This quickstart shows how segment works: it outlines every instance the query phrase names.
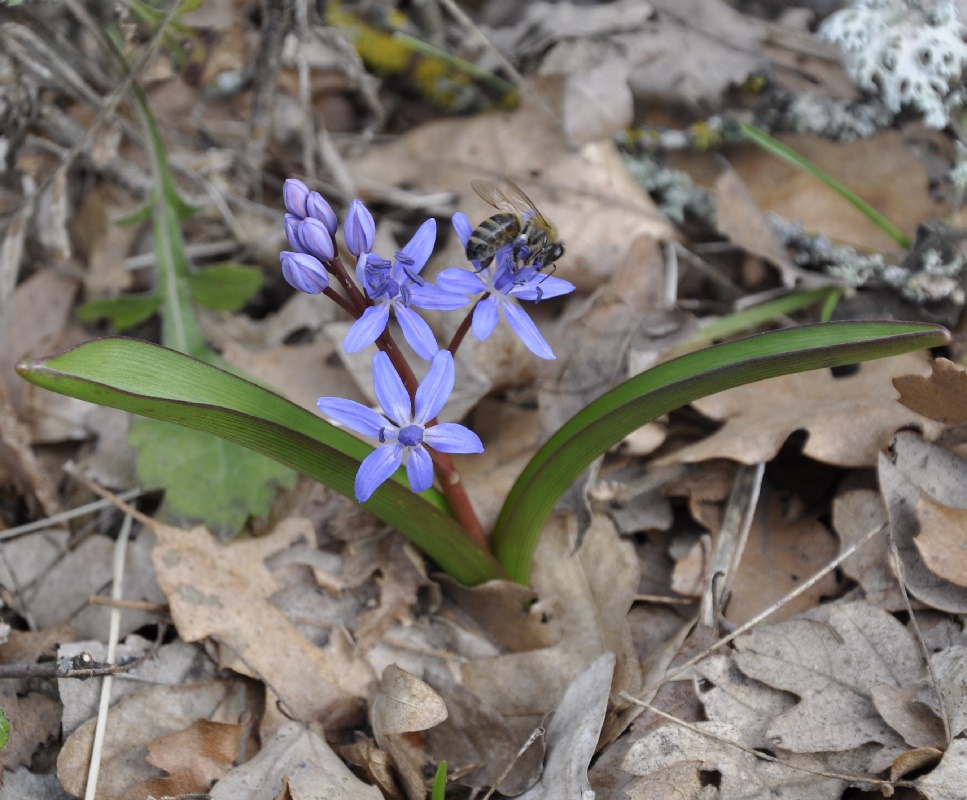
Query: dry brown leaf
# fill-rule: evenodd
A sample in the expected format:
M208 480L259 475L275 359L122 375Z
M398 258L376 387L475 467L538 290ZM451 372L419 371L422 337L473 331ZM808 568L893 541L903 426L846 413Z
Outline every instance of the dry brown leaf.
M872 531L877 530L882 531L842 563L842 572L862 586L867 602L891 612L905 608L905 603L896 574L894 562L885 531L889 522L886 508L882 497L878 492L868 489L854 489L842 492L833 502L833 527L841 542L840 552L854 545Z
M373 673L361 659L330 646L325 649L312 646L294 625L267 600L279 587L263 559L301 539L312 540L314 535L307 521L295 519L282 522L269 537L223 546L206 529L199 527L188 531L156 525L157 543L152 557L159 583L168 597L173 618L182 639L190 642L213 637L240 657L244 665L265 680L295 714L308 721L323 719L335 729L360 716L360 700Z
M2 787L0 787L0 795L17 800L72 800L71 796L64 792L55 774L35 774L25 767L20 768L4 770L2 777Z
M931 661L942 695L950 726L951 736L957 737L967 729L967 646L956 645L932 654ZM928 687L930 700L935 701L932 687Z
M881 454L878 474L881 490L888 509L890 524L904 569L904 581L910 593L929 605L949 612L962 613L967 611L967 589L943 580L928 569L915 543L915 537L920 530L915 508L923 494L954 508L967 508L967 461L950 450L925 442L916 433L903 431L897 434L892 445L893 458Z
M89 605L89 597L105 593L105 588L111 586L114 542L110 537L97 534L84 539L47 570L30 590L29 607L37 624L42 628L69 619L78 639L101 639L109 628L111 610L105 606ZM154 536L146 531L128 544L125 568L125 589L127 598L156 603L165 603L165 597L155 580L150 560ZM156 622L156 615L135 609L122 609L120 635L124 636L142 626Z
M961 739L955 739L950 744L939 765L928 774L917 779L916 784L917 788L927 800L964 800L964 788L967 784L967 740Z
M598 657L570 684L546 725L546 755L544 769L539 782L519 796L522 800L584 800L593 794L586 774L597 745L607 709L615 661L614 654L608 653Z
M426 730L444 721L447 717L447 709L441 697L427 684L413 675L391 664L384 671L370 706L370 718L376 741L381 744L382 736Z
M954 508L938 503L925 494L921 495L916 504L915 511L919 525L919 534L913 539L926 567L939 577L959 586L967 588L967 508Z
M942 721L927 704L918 701L917 696L921 688L914 686L900 687L886 683L873 685L871 695L875 708L880 715L912 748L929 747L942 747L947 743Z
M772 720L765 735L778 747L800 753L850 750L874 741L881 746L867 769L875 773L885 768L907 747L901 738L878 714L872 698L873 687L881 683L903 688L918 685L925 673L913 636L892 616L865 603L855 602L833 607L827 624L802 618L762 627L735 640L735 662L745 675L773 687L796 694L801 700L792 708Z
M37 748L58 735L60 704L41 689L34 680L10 678L0 681L0 704L11 724L10 738L6 747L0 751L0 773L30 764ZM0 646L0 664L34 664L55 654L57 642L72 638L71 629L65 624L37 631L6 630L5 640Z
M153 741L189 727L200 718L219 718L234 722L243 714L251 714L258 709L250 708L249 687L241 680L227 681L223 680L174 686L162 685L152 686L124 697L111 708L106 729L98 788L98 800L119 800L136 785L153 777L160 777L159 771L146 762L147 748ZM58 757L57 768L62 785L72 795L83 796L93 742L96 717L92 717L80 726L68 737Z
M502 794L513 797L531 787L541 773L546 742L542 737L522 754L518 754L530 732L525 729L518 732L485 701L456 682L448 671L434 670L425 677L443 697L449 713L448 719L427 732L427 748L434 762L446 761L451 775L458 775L460 784L479 789L490 788L503 776L500 786ZM512 764L510 771L503 775Z
M233 767L236 761L245 760L245 738L251 731L251 725L199 719L186 729L161 737L148 745L147 763L169 773L168 777L150 779L132 788L126 795L126 800L139 800L146 797L160 797L206 792Z
M738 174L733 169L726 169L716 183L717 202L716 207L716 224L719 231L742 249L764 259L779 269L783 285L789 287L794 286L803 273L790 262L788 254L777 236L773 227L751 197Z
M666 725L633 744L621 767L628 772L643 778L627 792L631 800L679 800L684 797L705 800L731 800L735 798L771 797L786 800L838 800L848 784L844 781L796 769L798 765L813 770L824 770L825 764L815 756L782 753L780 763L761 760L751 753L728 743L732 742L744 744L741 733L729 724L720 722L699 722L694 724L696 731L673 724ZM707 777L709 772L718 773L716 782L710 786Z
M789 435L798 430L808 430L809 436L803 450L805 455L820 461L841 466L861 467L875 465L881 447L887 444L895 431L905 426L921 427L930 437L940 433L940 426L906 409L895 401L891 379L898 374L926 374L928 361L921 354L909 354L860 364L857 373L837 378L827 369L774 378L723 392L694 402L693 406L703 414L725 425L716 433L665 458L665 462L695 462L715 458L727 458L746 464L768 462L775 456Z
M967 422L967 369L944 358L938 358L933 361L931 374L928 378L921 375L905 375L894 378L893 383L900 395L898 402L921 415L949 425L961 425Z
M935 748L926 747L909 751L896 759L890 770L890 781L896 781L901 779L912 772L917 771L938 764L943 755L943 751Z
M212 800L265 800L269 797L275 797L286 778L292 800L323 800L328 797L343 800L382 800L382 795L376 787L366 785L356 778L329 746L319 726L306 726L290 721L263 743L262 748L252 759L231 771L212 788L209 794Z
M900 131L885 131L867 140L848 142L835 142L815 136L784 135L777 138L845 184L903 230L913 231L922 220L942 217L946 212L929 192L929 178L923 162ZM802 170L764 154L755 147L729 151L730 164L741 176L748 190L761 208L800 222L809 230L821 231L833 240L846 242L874 251L890 251L897 244L879 227L847 201L834 193L824 184ZM899 184L895 179L895 175L904 175L904 180Z
M787 518L787 510L779 497L773 494L768 497L766 509L757 509L749 534L747 544L733 582L732 594L726 609L728 619L735 625L741 625L790 593L835 557L837 549L835 539L822 523L812 518ZM770 617L773 622L788 618L815 606L823 596L834 595L837 583L831 572L795 599L787 603Z
M556 707L567 686L601 652L612 651L617 657L613 690L634 692L640 686L641 674L627 621L627 614L636 593L638 578L637 559L630 543L619 539L607 518L596 517L580 549L575 552L577 526L573 518L562 516L554 517L545 529L534 558L535 569L532 584L543 600L553 600L553 606L545 606L561 627L563 639L550 647L471 661L463 667L464 683L506 717L532 716L537 720Z

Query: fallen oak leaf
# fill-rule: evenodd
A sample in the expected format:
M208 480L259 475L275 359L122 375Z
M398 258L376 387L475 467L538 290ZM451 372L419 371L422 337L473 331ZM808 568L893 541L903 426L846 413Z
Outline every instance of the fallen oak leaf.
M919 525L919 533L913 540L927 568L938 577L967 589L967 509L955 508L941 504L922 492L914 507Z
M771 744L796 753L852 750L874 741L880 745L879 751L871 754L867 770L875 773L885 768L908 747L881 716L874 705L873 690L879 684L905 687L918 685L926 673L912 634L891 615L862 601L836 606L830 613L828 624L810 619L796 619L759 628L734 640L734 662L747 677L799 696L799 703L772 719L765 734Z
M306 520L291 519L279 524L270 536L230 545L222 545L202 526L187 531L156 524L157 541L152 557L158 582L169 599L172 617L182 639L191 642L211 637L229 648L279 695L291 711L307 722L321 720L334 729L360 719L364 689L373 675L369 667L360 659L345 656L333 647L322 649L311 644L291 621L270 603L268 597L279 588L263 559L302 538L313 538L311 524Z
M895 377L892 382L900 395L899 399L900 403L921 415L949 425L964 425L967 421L967 369L944 358L937 358L932 365L932 370L930 376L914 375L906 375Z

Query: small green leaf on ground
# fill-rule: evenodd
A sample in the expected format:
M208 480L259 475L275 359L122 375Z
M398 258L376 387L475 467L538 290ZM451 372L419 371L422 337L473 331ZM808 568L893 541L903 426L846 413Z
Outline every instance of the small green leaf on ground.
M2 708L0 708L0 749L3 749L9 741L10 733L11 729L10 722Z
M161 297L155 294L150 295L127 295L110 298L104 298L90 301L77 308L76 314L81 321L92 322L106 318L116 330L123 331L143 322L149 318L157 311L161 304Z
M262 271L256 267L228 262L208 267L192 275L188 280L189 288L192 298L198 304L211 309L233 312L241 309L261 288L263 281Z
M131 422L128 442L138 450L137 469L139 478L145 486L164 488L167 505L175 515L185 520L200 520L222 540L228 540L237 534L250 516L260 516L266 513L278 488L292 487L295 477L292 471L270 459L234 443L182 427L148 419L138 419Z

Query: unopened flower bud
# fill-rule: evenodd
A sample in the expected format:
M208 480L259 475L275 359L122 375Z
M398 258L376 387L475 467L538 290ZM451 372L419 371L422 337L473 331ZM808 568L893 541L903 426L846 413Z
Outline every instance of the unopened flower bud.
M329 286L329 277L324 265L315 257L306 253L282 251L280 257L283 274L287 282L298 290L310 294L319 294Z
M351 204L345 221L344 232L347 247L354 255L358 256L362 253L371 251L375 240L375 223L372 215L361 201L354 199Z
M330 235L335 235L338 226L338 222L336 214L328 202L324 199L320 193L314 191L310 193L306 202L307 216L320 220L324 224Z
M335 252L333 240L324 223L313 217L308 217L298 225L298 238L306 252L314 256L322 262L327 262L333 259Z
M287 211L301 219L307 217L307 200L310 193L308 188L302 181L290 178L285 181L283 187L283 193L284 203Z

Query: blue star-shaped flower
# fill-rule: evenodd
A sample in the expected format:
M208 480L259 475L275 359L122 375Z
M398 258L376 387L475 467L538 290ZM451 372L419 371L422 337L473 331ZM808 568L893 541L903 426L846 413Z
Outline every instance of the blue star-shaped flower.
M373 253L363 253L356 264L356 279L374 303L350 328L343 343L347 353L356 352L373 343L385 331L391 308L395 313L407 342L420 357L429 360L440 350L428 324L410 307L441 310L454 310L466 306L469 301L464 295L446 291L426 281L419 276L432 251L436 233L436 221L430 218L421 226L392 263Z
M479 262L473 261L474 271L458 268L445 269L437 277L441 288L454 292L471 295L487 292L491 295L478 303L473 312L471 329L478 340L486 340L496 327L501 313L521 340L535 355L548 360L555 358L553 351L530 318L513 299L537 301L570 293L576 288L568 281L540 272L532 267L521 267L513 262L512 244L498 251L491 265L481 271ZM473 229L465 214L459 212L453 216L453 225L465 248Z
M427 446L444 453L482 453L484 447L476 434L458 423L443 423L427 427L427 423L440 413L454 387L454 363L450 351L442 350L433 357L429 371L419 386L412 404L404 385L386 353L378 352L373 360L373 375L376 395L385 414L380 414L364 405L347 399L332 397L318 398L318 408L340 423L358 432L378 439L381 445L362 462L355 479L354 492L358 502L364 502L403 464L412 491L419 492L431 488L434 478L433 464Z

